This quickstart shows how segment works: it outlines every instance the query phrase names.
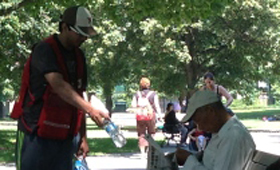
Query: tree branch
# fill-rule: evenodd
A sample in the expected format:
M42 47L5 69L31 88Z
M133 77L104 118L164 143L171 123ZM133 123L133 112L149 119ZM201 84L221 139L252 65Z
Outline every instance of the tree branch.
M217 48L209 48L204 50L198 53L203 54L208 54L215 53L219 52L224 49L227 48L227 45L221 45Z
M23 1L15 5L8 8L2 9L0 11L0 16L6 16L13 12L14 11L30 3L34 1L35 0L23 0Z

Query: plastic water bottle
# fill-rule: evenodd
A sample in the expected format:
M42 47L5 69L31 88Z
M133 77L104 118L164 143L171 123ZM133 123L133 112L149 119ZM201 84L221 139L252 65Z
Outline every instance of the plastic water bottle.
M77 158L77 157L75 158L78 160L75 161L74 170L90 170L88 167L86 160L82 157Z
M119 130L118 126L117 126L112 122L108 120L105 120L104 123L104 128L105 130L109 135L112 139L112 140L117 148L121 148L122 147L126 144L126 140L122 133Z

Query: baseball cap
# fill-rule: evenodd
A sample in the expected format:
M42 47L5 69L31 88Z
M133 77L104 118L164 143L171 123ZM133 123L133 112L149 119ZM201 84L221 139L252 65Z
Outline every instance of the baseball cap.
M65 10L62 16L62 20L61 21L69 25L72 30L84 36L88 37L96 34L96 32L93 27L92 24L92 17L90 13L85 7L81 6L72 6L74 7L70 7Z
M192 97L191 97L189 101L186 115L185 115L181 121L182 122L187 122L193 115L197 109L203 106L213 103L218 102L220 100L215 92L207 90L203 90L205 91L198 91L194 93Z

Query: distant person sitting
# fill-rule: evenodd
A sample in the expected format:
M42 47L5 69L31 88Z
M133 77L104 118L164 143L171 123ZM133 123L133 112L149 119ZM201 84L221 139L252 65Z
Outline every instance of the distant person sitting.
M203 131L201 131L197 128L195 128L189 132L188 136L191 140L192 141L196 144L196 147L199 152L204 151L204 150L206 146L207 141L207 137L204 135L207 134Z
M178 119L176 118L176 114L173 108L174 107L173 103L168 103L167 105L165 117L164 118L165 122L164 127L173 127L177 128L180 132L181 135L180 146L186 146L186 142L188 130L184 125L180 123Z

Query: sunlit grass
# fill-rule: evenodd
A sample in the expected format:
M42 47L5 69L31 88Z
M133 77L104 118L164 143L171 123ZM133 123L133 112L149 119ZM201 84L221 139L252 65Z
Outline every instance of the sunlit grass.
M256 129L271 130L280 130L280 121L265 122L260 120L248 119L250 120L242 120L242 123L249 129Z
M280 117L280 109L278 108L262 108L264 109L242 110L234 110L237 116L248 129L265 129L276 130L280 130L280 121L276 121L266 122L261 119L265 116L270 117L268 116L273 116L275 115Z

